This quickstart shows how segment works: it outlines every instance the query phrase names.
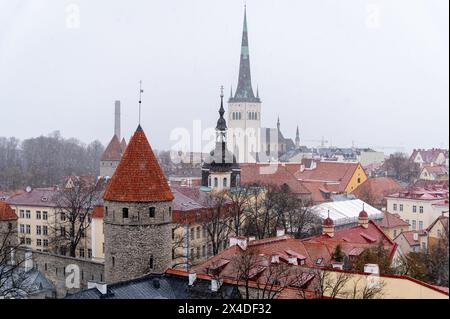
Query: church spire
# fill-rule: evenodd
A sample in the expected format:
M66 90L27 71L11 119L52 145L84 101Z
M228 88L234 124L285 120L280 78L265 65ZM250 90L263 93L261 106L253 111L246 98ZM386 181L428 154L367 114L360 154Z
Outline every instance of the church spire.
M245 6L244 14L244 18L242 38L241 49L240 64L238 84L234 97L230 99L230 102L259 102L259 98L255 96L253 91L251 82L250 61L249 55L248 36L247 25L246 8Z
M300 146L300 136L299 131L299 127L297 124L296 134L295 143L297 148L301 147Z
M223 89L223 85L221 88L221 95L220 93L221 102L219 110L219 118L217 122L216 131L220 131L222 132L227 130L226 119L225 121L224 115L225 111L223 105L223 96L224 98Z

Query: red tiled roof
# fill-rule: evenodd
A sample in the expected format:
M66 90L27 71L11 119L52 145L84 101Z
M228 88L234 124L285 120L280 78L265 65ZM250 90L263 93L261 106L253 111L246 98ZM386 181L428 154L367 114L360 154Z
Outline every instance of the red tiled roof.
M387 177L377 177L375 178L371 178L367 180L352 192L352 194L361 199L365 194L369 193L374 199L376 205L381 205L385 196L402 190L402 186L397 182L391 178Z
M94 207L92 214L92 218L103 218L104 216L104 206L102 205L98 205Z
M284 184L288 185L292 192L298 194L310 194L311 192L300 182L295 178L294 173L298 164L270 164L241 164L241 184L248 184L259 183L263 185L275 185L280 186Z
M439 216L439 217L435 219L431 225L427 228L427 232L428 231L432 230L434 226L435 226L437 222L441 222L441 223L446 230L448 230L449 226L449 217L447 216ZM448 206L448 203L447 204Z
M410 160L414 160L418 153L420 153L421 157L425 164L426 163L431 163L435 162L435 161L439 155L439 154L443 153L446 158L448 158L449 154L448 150L444 149L434 148L432 149L427 149L429 150L421 149L414 149L412 154L411 155Z
M326 162L317 162L315 168L310 170L305 169L303 172L299 171L295 173L295 177L300 180L305 181L328 182L339 182L339 191L343 192L347 186L350 181L356 170L361 164L355 163Z
M399 236L403 235L406 240L410 246L415 246L420 245L420 236L424 236L426 235L426 231L424 230L416 231L410 230L412 231L406 231L402 232ZM417 233L419 236L417 241L414 240L414 233Z
M123 149L122 148L121 143L116 135L114 135L104 152L101 157L101 161L120 161L123 153Z
M403 198L421 200L444 200L449 198L449 192L448 185L432 185L430 186L419 187L417 186L411 186L406 189L394 194L388 195L385 197L394 198Z
M284 236L252 241L248 242L247 249L269 260L271 256L276 255L282 257L288 255L295 256L302 259L305 257L305 267L323 267L329 265L334 251L337 245L340 245L343 252L346 254L360 255L365 249L376 246L381 241L384 245L385 249L389 250L391 258L392 258L398 246L374 223L370 221L367 229L360 226L340 230L335 232L335 236L321 235L305 239L295 239L290 236ZM203 263L193 267L193 271L200 273L207 273L209 266L224 260L231 261L235 258L236 254L243 251L237 244L226 249L217 255L210 258ZM236 274L235 263L229 262L220 270L220 275L224 278L235 278ZM319 259L323 259L321 263L316 263ZM347 241L343 241L344 237ZM367 238L371 239L369 242Z
M406 221L402 220L398 214L393 214L388 212L384 212L384 214L383 218L379 224L380 228L390 228L401 227L403 226L408 227L409 225Z
M18 218L11 207L6 203L4 201L0 201L0 221L6 221L17 220Z
M144 132L140 125L131 139L127 148L113 176L108 184L104 194L104 200L126 202L144 202L167 201L172 201L174 197L167 182L166 178L156 158Z

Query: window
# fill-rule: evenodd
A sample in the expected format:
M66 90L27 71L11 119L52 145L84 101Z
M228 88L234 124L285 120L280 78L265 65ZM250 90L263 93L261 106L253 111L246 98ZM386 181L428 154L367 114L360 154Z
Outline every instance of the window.
M48 220L48 212L47 211L43 211L42 215L42 219L44 220Z
M399 210L402 211L403 211L403 204L400 204L399 206Z
M60 254L64 256L66 255L67 251L66 247L62 246L61 248L60 246Z
M201 228L199 225L196 230L197 234L197 239L200 239L201 237Z
M414 219L412 222L412 230L416 230L416 222Z
M413 205L412 210L413 213L416 213L417 211L417 206L415 205Z
M37 235L41 235L42 233L42 226L38 225L36 227L36 233Z
M206 238L207 236L207 227L205 226L203 226L202 232L203 238Z
M79 222L82 223L83 223L83 222L85 218L85 214L80 214L79 217Z
M31 245L32 241L31 238L26 238L26 245Z
M224 178L223 181L223 187L227 187L228 186L228 182L227 178Z
M102 252L105 253L105 245L106 244L102 243Z
M218 179L216 176L214 179L214 187L218 187Z
M105 206L105 216L108 216L108 208L109 207Z
M88 249L88 258L92 258L92 249Z
M196 258L199 259L200 257L200 247L197 247L196 250Z
M25 214L27 219L31 219L31 212L28 210L26 210Z
M25 214L24 210L20 210L20 218L24 218L25 216Z
M194 259L194 252L195 254L194 248L191 248L190 251L190 255L191 259Z
M361 183L361 177L360 179L358 176L357 181L358 184Z
M190 231L190 239L193 240L195 239L195 232L194 228L191 228Z
M393 210L396 211L397 209L397 204L393 204Z
M26 225L26 234L31 234L31 226L30 225Z
M202 248L202 257L206 257L206 245L203 245Z
M42 240L41 239L37 239L36 241L36 245L38 246L42 246Z
M211 181L211 176L208 176L208 187L211 187L212 186Z
M60 227L60 233L61 237L65 237L66 235L66 231L65 227L61 226L63 227Z
M79 256L82 258L86 257L85 256L85 250L82 248L80 248L79 251Z
M155 216L155 209L156 211L155 207L150 207L149 210L149 216L150 218L154 218Z
M421 215L424 211L423 206L419 206L419 213L421 213Z
M410 226L410 222L409 219L404 220L406 221L406 224L407 222Z
M418 223L419 227L419 230L422 230L423 228L423 221L419 221Z
M322 263L323 259L324 258L318 258L315 263L316 265L320 265Z
M43 235L48 235L48 226L43 226Z
M153 255L150 255L149 264L149 268L152 269L153 269L154 265L154 259Z
M425 251L426 247L426 242L422 242L422 249L424 249Z
M64 212L61 212L60 215L60 219L61 221L65 221L66 220L66 216Z
M47 239L44 239L43 241L43 245L44 247L48 247L49 245L49 243Z
M113 255L112 260L112 265L114 268L115 264L115 258Z
M397 230L394 230L393 232L394 238L397 237Z
M25 244L25 238L21 237L20 240L20 244Z
M36 211L36 219L40 220L42 217L41 211Z
M19 229L20 227L20 233L23 233L21 234L25 233L25 225L21 224L20 223Z
M129 213L128 208L123 208L122 211L122 216L124 219L129 217Z

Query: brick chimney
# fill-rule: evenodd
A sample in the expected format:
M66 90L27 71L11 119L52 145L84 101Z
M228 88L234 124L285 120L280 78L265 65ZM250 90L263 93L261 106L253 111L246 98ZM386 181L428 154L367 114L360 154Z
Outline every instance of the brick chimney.
M323 235L327 235L330 237L334 237L335 230L335 226L333 220L329 217L329 213L328 211L328 216L323 222L322 228L323 232Z

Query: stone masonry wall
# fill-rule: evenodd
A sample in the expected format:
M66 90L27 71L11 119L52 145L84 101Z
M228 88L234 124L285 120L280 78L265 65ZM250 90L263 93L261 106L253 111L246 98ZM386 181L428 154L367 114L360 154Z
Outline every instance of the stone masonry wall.
M131 203L111 202L105 201L105 208L104 226L105 244L105 281L109 283L132 279L148 273L161 273L171 266L172 258L172 202L144 203ZM123 218L122 208L128 208L128 218ZM150 217L149 211L150 207L155 207L155 217ZM154 266L150 269L151 259Z

